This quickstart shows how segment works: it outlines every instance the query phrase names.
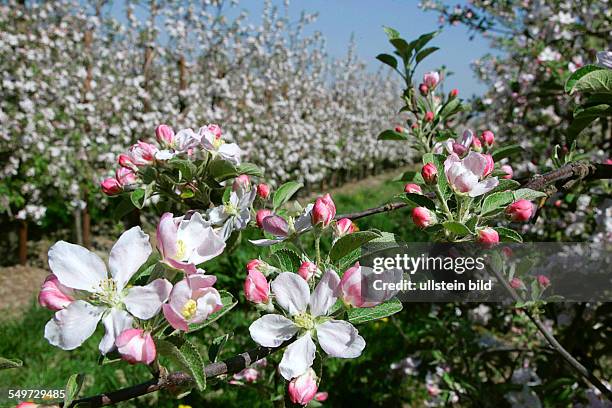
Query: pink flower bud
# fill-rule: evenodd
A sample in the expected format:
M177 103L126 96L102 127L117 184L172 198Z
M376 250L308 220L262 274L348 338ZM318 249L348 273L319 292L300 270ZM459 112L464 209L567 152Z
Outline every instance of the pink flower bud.
M459 92L458 89L455 88L450 91L449 96L450 98L454 98L457 97Z
M496 244L499 243L499 237L498 233L494 229L489 227L486 227L478 231L478 242L480 242L486 244L487 246L491 246Z
M328 396L328 392L317 392L314 397L315 400L319 402L323 402L327 400Z
M487 162L484 170L483 177L485 177L492 173L494 169L494 161L491 155L487 154L483 154L483 155Z
M419 91L422 96L427 96L428 92L429 92L429 88L426 84L422 83L419 86Z
M472 141L472 149L477 152L481 152L482 150L482 145L480 139L479 139L476 137L474 137Z
M432 163L426 163L423 167L421 171L421 174L423 178L427 184L432 184L436 183L438 171L436 166Z
M103 193L110 196L118 194L122 192L122 187L119 183L116 178L106 178L101 184L101 186Z
M435 224L436 220L435 215L428 209L424 207L415 207L412 211L412 219L415 224L418 228L425 228L431 225Z
M338 238L352 233L356 231L356 228L354 224L350 219L346 218L342 218L335 223L334 228L334 235Z
M558 208L560 208L561 207L563 202L561 201L563 200L558 199L560 200L556 200L553 205Z
M456 142L453 142L452 147L453 152L456 154L460 156L462 156L468 151L468 147Z
M270 194L270 186L264 183L261 183L257 185L257 195L264 200L268 198Z
M253 259L246 264L246 268L247 272L253 269L262 272L260 269L261 266L265 264L262 260L258 259Z
M174 142L174 138L175 134L173 130L169 125L162 124L157 127L155 131L157 140L162 146L172 146Z
M220 126L216 124L210 124L206 126L207 130L214 134L214 135L216 139L220 139L222 135L222 131Z
M155 344L150 333L140 329L135 329L133 328L125 330L116 338L115 343L118 351L122 358L131 364L141 363L150 364L155 360L156 354L156 349Z
M537 280L539 284L542 288L545 288L549 286L550 284L550 280L547 276L543 275L538 275L537 278Z
M157 147L151 144L142 141L138 141L137 144L131 146L129 150L129 154L132 161L136 166L145 166L153 163L155 159L155 155L158 151Z
M291 380L288 387L288 391L290 399L294 404L307 405L314 397L318 390L316 373L310 368L305 373Z
M612 159L605 159L607 160L603 163L607 165L612 165Z
M118 158L118 164L123 167L134 170L136 166L128 155L124 154L120 154Z
M489 146L491 146L494 142L494 134L493 132L489 130L485 130L481 135L482 140Z
M298 274L306 281L308 281L314 276L317 271L317 266L313 263L308 261L304 261L301 265L298 270Z
M430 111L427 111L424 118L426 122L432 122L434 119L434 113Z
M238 176L237 176L234 181L232 187L233 191L236 191L240 189L244 191L248 191L250 188L250 179L248 175L243 174Z
M507 179L511 179L513 176L513 170L511 166L509 165L503 165L499 168L507 174L501 178Z
M256 369L251 367L248 367L233 375L233 379L237 381L243 381L247 383L251 383L256 382L259 376L259 372Z
M323 227L327 227L332 221L336 214L336 208L334 202L329 194L325 194L324 196L316 199L311 215L313 225L322 224Z
M510 258L513 254L513 252L511 248L506 246L507 247L502 248L502 252L506 258Z
M119 167L116 171L116 178L119 183L122 187L136 183L138 180L138 176L132 170L125 167Z
M434 71L432 71L424 74L423 79L423 83L429 87L430 88L435 88L438 84L440 80L440 76L438 72Z
M534 204L527 200L521 199L509 205L506 209L506 213L513 221L520 222L528 221L532 217L534 210Z
M407 193L422 194L422 190L420 186L416 184L412 183L409 183L404 186L404 192Z
M418 123L414 123L410 126L412 130L415 130L419 128L419 124Z
M256 212L256 223L259 228L263 228L263 222L264 218L265 218L272 215L272 211L268 209L261 209Z
M38 296L38 303L42 306L53 311L58 311L68 306L74 300L73 295L73 290L62 285L54 274L50 274L45 280L41 288L41 290Z
M524 287L524 285L520 278L514 277L510 282L510 286L515 289L518 289Z
M244 285L244 291L246 299L251 302L256 304L263 303L267 303L269 299L269 285L264 275L257 269L253 268L248 270L248 274L245 280Z
M399 133L403 133L404 131L403 127L399 126L397 126L394 128L395 132Z
M35 403L25 401L27 402L22 402L18 404L17 404L15 408L35 408L39 407L39 405Z

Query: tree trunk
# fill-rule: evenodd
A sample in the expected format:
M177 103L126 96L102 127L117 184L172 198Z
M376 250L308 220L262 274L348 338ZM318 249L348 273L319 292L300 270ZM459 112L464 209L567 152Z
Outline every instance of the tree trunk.
M18 250L19 264L24 266L27 262L28 248L27 249L28 241L28 225L26 220L20 220L19 225L18 233L19 241L19 248Z

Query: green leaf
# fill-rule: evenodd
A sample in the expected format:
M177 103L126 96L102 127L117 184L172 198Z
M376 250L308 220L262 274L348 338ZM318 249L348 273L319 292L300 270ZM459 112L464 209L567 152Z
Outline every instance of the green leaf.
M301 265L301 259L299 255L294 251L287 248L283 248L276 251L270 255L266 259L267 263L280 269L285 272L297 272L297 271Z
M410 56L412 50L410 46L404 39L400 38L395 38L390 40L391 44L395 47L399 55L405 60L406 60L411 57Z
M80 374L75 374L71 375L66 384L65 389L64 406L66 407L70 406L75 399L77 399L78 394L83 384L84 375L79 373Z
M513 191L514 197L514 201L516 201L522 199L528 200L531 201L539 198L548 196L544 193L539 191L526 188L522 188L517 190Z
M390 27L384 26L383 25L383 29L387 36L389 40L393 39L398 38L400 37L400 33L396 30Z
M0 370L14 368L18 368L23 366L23 362L21 360L17 359L9 359L2 357L0 357Z
M520 145L516 144L513 145L505 146L497 149L492 152L492 157L494 161L498 161L504 158L506 158L518 153L520 153L523 149Z
M398 62L394 56L387 54L378 54L376 58L383 63L393 68L393 69L397 69Z
M443 120L452 115L461 111L462 109L461 100L457 98L455 98L446 102L443 106L438 116Z
M490 191L490 194L497 192L509 190L515 190L518 186L519 188L521 184L515 180L509 179L500 179L498 184L495 188ZM505 171L504 174L506 174Z
M374 239L382 237L380 233L372 231L359 231L354 233L343 236L336 241L331 250L329 256L333 263L360 247L364 244Z
M415 207L425 207L433 211L436 211L436 206L433 200L421 194L413 193L405 193L402 199Z
M395 131L396 130L386 130L384 131L378 135L378 140L401 140L403 141L408 140L408 135L404 133L400 133Z
M196 173L197 169L193 162L189 160L179 159L172 159L167 163L179 171L180 173L179 181L191 181Z
M417 53L416 58L416 64L419 64L423 59L440 49L437 47L429 47Z
M221 181L229 179L238 175L238 172L235 166L231 163L223 159L217 158L210 163L208 167L208 171L211 176L216 180Z
M506 206L511 203L514 199L513 193L509 191L503 191L501 192L493 193L486 196L482 203L481 212L482 215L485 215Z
M276 210L291 198L299 189L303 187L303 184L294 181L290 181L282 185L274 192L272 201L274 210Z
M424 183L424 181L420 172L412 171L406 171L399 176L393 179L393 181L399 181L407 183L425 184Z
M452 192L447 179L445 175L444 166L444 162L446 159L445 155L437 154L427 153L423 155L423 164L430 163L436 164L437 172L437 184L443 196L447 199L451 197Z
M215 338L212 342L208 349L208 353L209 361L216 362L224 346L230 337L229 333Z
M612 110L609 104L601 104L585 107L581 107L577 108L574 112L574 119L580 119L589 117L593 117L597 118L605 116L608 116L612 114Z
M513 230L508 228L502 227L494 227L493 229L498 232L499 235L501 240L505 242L518 242L522 244L523 240L520 234Z
M207 320L201 323L189 325L189 331L190 333L201 329L211 324L220 318L234 308L238 302L229 292L223 290L219 290L219 292L223 306L222 308L209 316Z
M579 92L600 93L612 93L612 70L608 69L603 69L601 70L597 70L587 73L577 80L572 88L571 93Z
M129 195L124 194L119 197L115 206L112 211L112 216L114 220L118 221L122 219L127 214L134 210L134 205L131 200Z
M140 188L131 192L130 197L130 199L132 203L136 208L141 209L143 208L145 200L145 190L141 188Z
M418 38L410 43L411 47L417 51L417 52L421 50L426 44L438 34L438 30L433 32L427 33L422 35Z
M374 307L368 308L353 308L348 311L348 321L353 324L361 324L367 322L384 318L397 313L403 309L402 303L397 299L393 299Z
M570 75L566 82L565 87L565 92L571 93L573 88L577 81L587 74L595 71L605 69L605 68L595 65L589 64L591 65L586 65L578 69Z
M167 340L158 340L157 345L157 349L158 353L169 358L177 364L193 378L196 384L197 389L201 391L206 388L206 378L204 370L204 364L201 356L198 350L192 343L185 339L183 344L179 347Z
M264 176L264 172L261 168L256 165L252 163L241 163L241 164L237 166L237 173L252 176L258 177L262 177Z
M472 233L469 228L465 225L461 223L453 221L447 221L443 223L444 228L448 231L453 233L459 236L471 235Z
M578 119L574 119L571 123L567 130L568 139L568 143L573 143L577 136L593 122L599 118L591 116L589 117L585 117Z

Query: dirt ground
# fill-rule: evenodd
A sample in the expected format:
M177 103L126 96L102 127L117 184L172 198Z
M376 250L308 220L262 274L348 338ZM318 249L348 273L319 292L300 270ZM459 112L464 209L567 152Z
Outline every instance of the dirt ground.
M47 264L46 253L52 242L48 241L39 241L30 245L30 265L18 265L6 267L0 267L0 296L2 300L0 308L0 319L11 318L20 310L29 306L32 300L37 294L43 281L49 272L48 268L41 267ZM400 174L409 168L399 168L355 182L348 183L329 191L332 195L337 194L349 194L357 189L372 188ZM114 241L106 237L94 237L94 250L105 260ZM302 203L312 201L318 194L314 194L306 198L298 200ZM150 234L154 240L155 234Z

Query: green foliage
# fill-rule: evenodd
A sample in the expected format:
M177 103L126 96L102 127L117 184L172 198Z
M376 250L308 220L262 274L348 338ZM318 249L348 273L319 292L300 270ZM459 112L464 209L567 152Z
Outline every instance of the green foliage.
M348 311L348 321L353 324L360 324L388 317L401 311L403 307L401 302L395 298L386 302L376 306L368 308L353 308Z

